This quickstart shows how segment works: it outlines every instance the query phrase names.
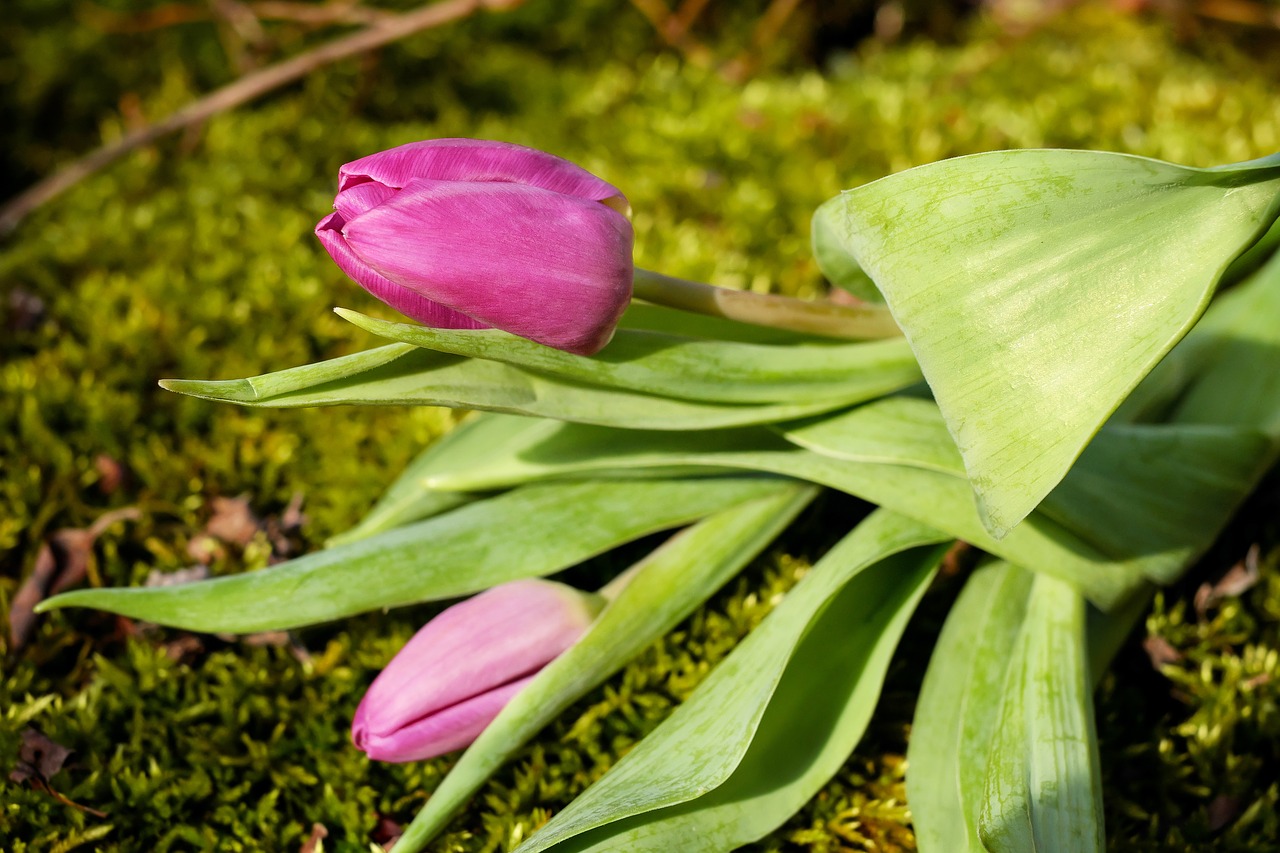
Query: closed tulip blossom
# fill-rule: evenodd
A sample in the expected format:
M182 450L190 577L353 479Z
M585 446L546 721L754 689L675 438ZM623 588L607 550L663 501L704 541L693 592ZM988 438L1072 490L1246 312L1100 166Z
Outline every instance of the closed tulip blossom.
M422 761L469 745L541 668L575 644L607 601L604 597L550 581L532 579L505 583L449 608L421 628L374 681L355 712L351 740L371 758L391 762Z
M464 139L441 139L408 144L351 162L341 168L335 211L317 224L315 233L335 261L351 278L385 303L429 327L457 329L498 328L561 350L590 355L606 345L631 297L633 231L626 214L629 205L620 190L566 160L532 149L507 143Z

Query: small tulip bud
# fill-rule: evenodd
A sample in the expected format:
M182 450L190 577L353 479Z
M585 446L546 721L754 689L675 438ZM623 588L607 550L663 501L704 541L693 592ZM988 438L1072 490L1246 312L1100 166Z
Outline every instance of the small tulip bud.
M539 670L576 642L606 603L603 597L550 581L531 579L505 583L449 608L421 628L374 681L356 711L352 728L353 743L374 759L391 762L422 761L469 745Z
M442 139L413 143L359 159L342 167L334 211L316 226L316 235L339 266L370 293L413 319L435 328L498 328L562 350L588 356L606 345L631 298L633 233L621 191L566 160L529 148L500 142L462 139Z

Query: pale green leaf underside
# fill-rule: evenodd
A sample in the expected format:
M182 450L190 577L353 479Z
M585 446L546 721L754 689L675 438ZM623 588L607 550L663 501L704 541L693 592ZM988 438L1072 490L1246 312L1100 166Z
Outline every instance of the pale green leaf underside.
M839 210L839 196L821 205L815 212L811 222L811 249L821 272L833 284L862 300L883 303L884 298L870 277L858 264L855 258L845 249L834 219Z
M978 819L978 834L991 853L1024 853L1028 851L1060 851L1064 853L1098 853L1105 849L1100 772L1085 632L1085 603L1076 590L1049 576L1038 573L1033 582L1021 633L1013 648L994 745L987 764L986 783Z
M553 573L640 536L688 523L741 502L776 494L780 484L768 479L739 477L695 480L560 483L531 485L410 525L258 571L179 586L77 590L56 596L40 604L40 611L67 606L92 607L161 624L198 631L243 633L299 627L383 608L467 595L510 580Z
M340 405L425 405L465 408L625 428L682 431L764 423L807 416L843 406L839 399L754 405L703 403L606 388L552 377L498 362L437 353L408 344L398 343L335 359L243 379L217 380L162 380L165 389L210 400L270 408L291 408Z
M750 501L720 512L675 535L636 566L633 577L597 619L581 640L540 672L535 679L514 698L460 758L397 843L397 848L409 852L418 850L446 825L449 819L506 759L522 744L572 703L685 618L778 535L817 492L812 486L779 481L775 495Z
M518 849L523 853L537 853L546 849L709 850L730 849L767 831L776 813L782 821L806 798L788 787L802 773L811 787L810 765L825 772L832 756L823 749L822 725L841 730L840 746L857 737L862 712L869 713L898 633L931 575L939 554L885 564L880 561L906 550L943 541L946 535L885 511L877 511L824 557L747 639L743 641L672 716L631 751L600 780ZM869 692L852 691L844 700L823 707L807 737L791 730L801 748L791 753L792 772L770 772L768 759L784 755L798 697L811 697L815 677L831 695L833 676L821 667L822 649L804 648L801 640L834 595L840 603L838 627L856 635L854 673L865 667ZM840 631L834 623L821 630L822 643L833 642ZM789 664L800 645L804 652L794 673ZM659 811L690 804L671 814Z
M1220 170L1198 170L1126 155L1081 151L1029 150L984 154L944 161L894 175L842 194L832 205L831 220L850 254L875 280L916 353L962 455L986 526L998 538L1019 522L1053 488L1110 413L1192 325L1203 310L1222 271L1274 222L1280 207L1280 161Z
M914 830L921 853L986 853L978 834L978 817L985 792L987 759L996 736L1010 652L1018 642L1034 574L999 561L974 572L950 610L931 657L919 695L908 745L907 795L912 809Z
M921 853L1022 853L1026 851L1094 851L1102 849L1102 813L1085 630L1085 604L1076 591L1053 578L1001 562L977 570L951 610L929 664L912 727L907 785Z

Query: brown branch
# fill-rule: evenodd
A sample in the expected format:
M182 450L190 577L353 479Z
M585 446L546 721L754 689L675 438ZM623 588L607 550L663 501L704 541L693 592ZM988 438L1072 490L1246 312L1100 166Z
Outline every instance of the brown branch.
M0 235L9 234L25 216L83 179L128 153L173 132L199 123L218 113L238 106L297 79L326 64L377 48L417 32L461 19L481 9L508 9L519 5L523 0L441 0L428 6L383 20L355 33L336 39L321 46L248 75L213 92L156 123L137 129L73 162L29 188L0 207Z
M688 32L688 26L684 25L677 13L673 13L663 0L631 0L632 5L646 18L666 43L679 51L690 61L697 65L705 67L710 64L711 54L709 50Z
M362 6L349 0L341 0L320 5L292 0L258 0L244 4L258 19L291 22L309 26L320 26L337 24L370 25L396 17L396 12ZM176 25L208 21L215 17L208 4L194 5L173 3L131 14L126 14L96 6L85 7L81 13L86 24L104 32L116 34L131 34L148 32Z

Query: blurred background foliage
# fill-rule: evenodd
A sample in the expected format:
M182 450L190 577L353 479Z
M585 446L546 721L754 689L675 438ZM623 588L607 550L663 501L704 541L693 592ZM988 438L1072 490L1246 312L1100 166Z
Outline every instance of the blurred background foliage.
M410 458L454 422L454 413L432 409L242 410L162 393L159 377L225 378L251 375L369 347L368 337L329 313L333 305L380 310L330 263L309 231L330 206L338 165L368 152L424 137L475 136L525 143L572 159L625 189L635 211L638 264L723 285L820 297L824 285L807 252L809 212L840 189L939 158L998 148L1044 146L1107 148L1204 166L1280 151L1280 4L1249 0L1081 5L1002 0L979 6L907 0L689 2L529 0L412 36L376 52L321 68L265 98L133 153L33 214L0 243L0 763L0 850L298 850L323 826L326 849L357 851L394 837L448 768L449 759L408 766L372 765L347 743L347 723L364 686L432 609L375 614L291 635L201 638L79 610L40 618L24 643L9 615L23 580L53 564L94 584L125 585L200 564L213 574L259 569L350 526ZM1280 848L1280 486L1270 481L1195 576L1162 596L1099 693L1110 842L1115 850L1251 850ZM241 76L412 4L142 0L10 0L0 27L0 196L11 196L64 162ZM443 851L507 851L585 787L671 710L819 555L824 531L856 508L833 495L801 527L677 631L565 715L498 775L438 846ZM934 635L959 582L951 578L931 594L907 636L872 730L844 769L809 806L757 850L914 850L901 779L912 704ZM73 752L58 773L24 778L32 728ZM1255 544L1253 573L1217 582ZM83 531L110 510L120 513L92 538Z

